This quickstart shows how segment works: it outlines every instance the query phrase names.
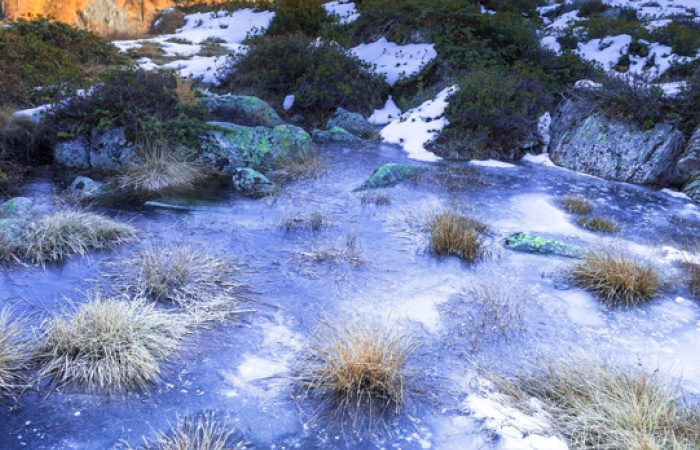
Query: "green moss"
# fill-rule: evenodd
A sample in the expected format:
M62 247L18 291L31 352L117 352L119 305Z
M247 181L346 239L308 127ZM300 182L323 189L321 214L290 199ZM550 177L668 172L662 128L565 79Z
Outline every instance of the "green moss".
M520 232L508 236L505 240L506 247L512 250L521 252L570 257L578 257L580 252L573 247L553 239L525 232Z
M430 169L426 167L409 166L391 163L380 167L360 186L353 191L356 191L393 186L421 172Z

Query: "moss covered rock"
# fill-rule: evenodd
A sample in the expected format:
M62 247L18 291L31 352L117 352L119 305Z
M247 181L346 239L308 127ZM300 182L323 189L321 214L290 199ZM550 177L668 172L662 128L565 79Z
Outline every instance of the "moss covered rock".
M246 196L253 198L259 198L268 196L273 194L275 186L269 179L262 174L250 168L245 167L243 168L235 168L233 175L233 185L235 190Z
M407 179L411 178L417 174L430 169L427 167L419 167L390 163L382 166L375 170L375 172L357 188L353 191L358 191L377 188L390 187L395 185Z
M371 138L376 133L374 128L361 114L348 111L342 108L338 108L328 121L326 127L329 131L335 127L339 127L356 136L364 138Z
M82 137L57 143L54 147L54 160L56 164L69 168L105 170L117 170L136 160L136 152L133 145L125 139L124 128L117 127L98 131L93 131L89 139Z
M574 247L553 239L526 232L519 232L508 236L505 240L505 246L512 250L522 252L576 258L580 256L580 251Z
M9 218L14 218L28 215L30 212L33 205L33 199L26 197L14 197L0 204L0 217Z
M199 104L207 110L211 120L234 123L239 125L248 126L256 126L273 127L284 124L284 122L270 105L257 97L249 96L225 95L224 96L206 97L199 99Z
M312 139L317 143L343 143L347 144L354 143L359 143L361 139L342 128L335 126L328 130L314 130L312 133Z

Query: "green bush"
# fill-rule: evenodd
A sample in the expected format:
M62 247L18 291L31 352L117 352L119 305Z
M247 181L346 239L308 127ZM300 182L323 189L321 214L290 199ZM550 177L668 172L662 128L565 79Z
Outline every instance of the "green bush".
M186 14L190 14L225 10L226 11L235 11L240 9L251 8L258 10L271 10L274 6L274 2L267 0L230 0L213 2L205 0L175 0L175 4L179 10Z
M39 17L31 20L19 19L9 23L9 27L0 29L0 104L13 104L20 107L27 107L54 101L59 95L72 92L78 88L87 86L96 79L96 66L125 64L126 60L113 45L90 32L76 29L61 23Z
M47 125L57 138L73 138L81 135L89 137L92 132L114 127L124 127L126 138L132 142L147 142L163 146L180 144L195 141L206 125L202 120L205 112L197 107L189 83L184 82L171 72L161 71L147 71L140 68L109 72L102 83L95 86L88 95L73 97L52 108L47 117Z
M640 39L651 40L649 31L644 28L643 24L635 19L631 20L620 16L616 17L591 17L585 21L580 21L575 23L570 26L571 31L572 30L582 26L585 30L583 38L586 40L597 39L601 39L610 36L615 36L623 34L628 34L634 39Z
M292 35L255 39L246 53L233 56L228 66L221 74L222 87L237 93L257 96L279 108L285 96L293 94L297 98L289 114L301 113L311 125L317 126L325 122L335 108L340 107L364 114L370 114L372 109L380 106L389 88L382 77L373 73L370 66L336 44L332 43L317 43L302 35Z
M655 40L662 44L672 47L672 51L677 54L683 56L695 56L700 47L700 24L692 21L674 21L665 26L657 29L652 32L652 40Z
M318 0L277 0L275 10L275 15L267 31L268 35L275 36L298 33L304 34L311 37L317 36L325 24L330 22L330 18L322 4L326 1Z
M578 17L590 17L601 13L607 10L607 6L600 0L586 0L585 2L581 3L579 9L578 13Z
M442 156L468 159L487 156L506 157L514 157L511 151L527 141L536 126L538 116L550 106L550 97L546 92L538 77L528 72L519 72L502 68L476 70L467 75L459 84L460 90L451 97L445 114L449 124L438 138L431 144L433 151Z

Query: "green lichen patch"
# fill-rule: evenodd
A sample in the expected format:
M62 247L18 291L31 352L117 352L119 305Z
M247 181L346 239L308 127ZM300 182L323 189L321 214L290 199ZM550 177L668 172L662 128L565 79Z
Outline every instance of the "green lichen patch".
M354 192L370 189L389 187L393 186L415 176L424 171L430 169L427 167L410 166L392 163L388 163L380 167L364 182L359 187L354 190Z
M508 236L505 240L505 246L512 250L522 252L576 258L580 257L580 250L574 247L553 239L538 235L526 232L519 232Z

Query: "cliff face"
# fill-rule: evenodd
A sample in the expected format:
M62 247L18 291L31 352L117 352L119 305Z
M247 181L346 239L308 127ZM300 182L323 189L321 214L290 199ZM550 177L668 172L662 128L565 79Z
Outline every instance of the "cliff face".
M112 30L116 31L145 29L149 26L153 17L158 11L174 5L174 0L0 0L6 18L16 18L30 14L49 16L66 23L94 30Z

